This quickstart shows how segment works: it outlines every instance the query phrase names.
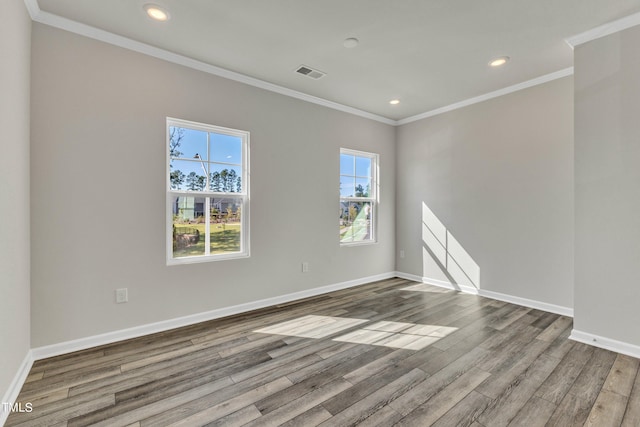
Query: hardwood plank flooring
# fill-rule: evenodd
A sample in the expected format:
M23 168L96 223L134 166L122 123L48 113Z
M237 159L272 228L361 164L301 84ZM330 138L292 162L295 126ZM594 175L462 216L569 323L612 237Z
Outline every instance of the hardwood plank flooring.
M17 402L33 404L33 412L11 413L5 426L137 426L411 426L460 426L483 427L512 426L640 426L640 363L638 359L568 340L573 320L564 316L395 278L212 321L34 362Z

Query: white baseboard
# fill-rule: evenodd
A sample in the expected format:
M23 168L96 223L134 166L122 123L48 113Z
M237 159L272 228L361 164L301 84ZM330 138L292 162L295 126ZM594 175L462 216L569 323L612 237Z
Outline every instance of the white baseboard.
M422 283L429 284L440 287L456 291L472 294L478 294L478 289L474 288L474 287L456 284L450 282L426 277L422 277L415 275L396 271L396 276L404 279L411 280Z
M196 314L154 323L64 342L32 349L33 360L38 360L59 355L125 340L207 321L293 301L323 294L372 282L396 277L395 272L391 272L343 282L256 301L218 309Z
M544 311L570 317L573 317L573 309L571 308L529 299L485 290L479 290L478 295L493 299L507 302Z
M586 344L623 354L637 358L640 358L640 346L635 345L600 336L593 334L573 329L569 339Z
M422 282L422 277L415 275L398 271L395 271L395 276L400 278L417 282Z
M18 370L8 389L4 395L0 404L5 403L15 403L18 396L34 362L33 354L31 350L29 350ZM0 408L0 426L3 426L11 412L5 409L3 404Z
M473 287L455 284L445 281L415 275L401 272L396 272L396 276L405 279L441 287L466 293L473 294L488 298L507 302L544 311L550 312L570 317L573 317L573 309L568 307L561 306L529 299L496 292L479 289Z

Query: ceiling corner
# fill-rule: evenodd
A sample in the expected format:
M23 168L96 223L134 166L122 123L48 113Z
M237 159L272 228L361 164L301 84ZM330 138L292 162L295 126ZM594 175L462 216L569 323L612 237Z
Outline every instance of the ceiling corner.
M37 16L39 15L41 11L37 0L24 0L25 5L31 18L31 19L35 21Z
M636 13L588 30L582 33L569 37L565 39L566 43L573 48L584 43L610 35L640 24L640 13Z

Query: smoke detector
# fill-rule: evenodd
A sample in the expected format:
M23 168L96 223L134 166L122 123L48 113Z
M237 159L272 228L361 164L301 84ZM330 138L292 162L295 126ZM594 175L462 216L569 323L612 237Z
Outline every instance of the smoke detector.
M304 65L302 65L297 68L295 72L299 74L303 75L315 80L319 79L327 74L323 72Z

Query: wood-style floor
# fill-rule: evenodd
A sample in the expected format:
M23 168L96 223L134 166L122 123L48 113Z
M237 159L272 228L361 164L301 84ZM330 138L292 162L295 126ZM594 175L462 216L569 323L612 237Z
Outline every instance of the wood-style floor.
M571 318L396 278L300 301L36 362L17 401L34 405L31 413L11 413L6 426L255 426L347 426L351 425L470 426L640 426L640 360L568 340L572 324Z

